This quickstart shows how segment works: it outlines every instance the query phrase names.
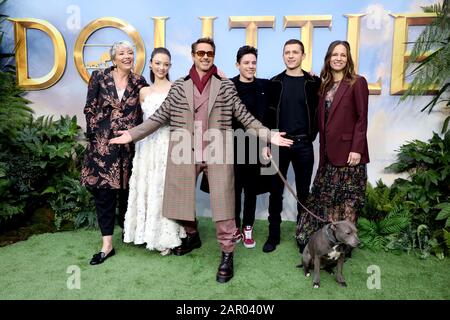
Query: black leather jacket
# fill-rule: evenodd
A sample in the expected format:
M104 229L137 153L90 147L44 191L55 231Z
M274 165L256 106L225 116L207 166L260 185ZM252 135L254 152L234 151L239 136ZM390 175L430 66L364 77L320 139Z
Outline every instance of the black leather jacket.
M303 89L305 92L306 102L309 119L309 140L314 141L318 132L318 113L319 91L321 83L320 77L312 76L306 71L302 70L305 78L305 85ZM270 104L266 113L267 115L266 119L270 119L266 123L270 129L279 129L279 119L281 99L283 88L282 80L287 71L283 71L283 72L275 76L271 80L271 93L270 97L273 99Z

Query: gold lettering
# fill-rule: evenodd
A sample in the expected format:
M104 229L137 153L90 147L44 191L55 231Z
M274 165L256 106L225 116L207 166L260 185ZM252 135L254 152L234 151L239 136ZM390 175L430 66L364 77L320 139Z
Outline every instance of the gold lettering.
M352 56L354 62L355 72L357 72L359 65L359 51L360 29L360 19L366 14L349 14L345 15L348 19L347 40L350 45Z
M201 37L215 38L214 37L214 30L213 32L214 21L217 17L210 16L207 16L198 18L201 19L202 23L202 32Z
M154 48L163 47L165 47L165 21L170 17L151 17L154 21Z
M275 16L229 16L229 28L246 28L246 45L252 46L257 48L257 28L274 28L275 20Z
M301 27L301 40L305 47L305 54L306 56L302 63L302 68L306 70L306 71L310 71L312 67L312 59L313 37L313 31L314 27L327 27L331 30L332 22L332 15L319 15L315 16L285 16L284 21L283 28L285 29L289 27Z
M61 34L53 25L46 21L38 19L27 18L25 19L9 19L14 25L14 32L16 52L15 54L17 81L19 86L27 90L39 90L48 88L55 84L60 79L64 72L66 63L67 54L64 40ZM27 37L26 35L27 29L37 29L42 31L48 35L52 42L54 50L54 65L47 75L37 78L29 78L28 70L27 51Z
M143 40L135 28L126 22L120 19L112 17L103 17L105 18L100 18L93 21L83 28L76 41L74 48L74 60L77 71L85 82L89 81L90 76L84 65L84 46L89 37L96 31L103 28L110 27L116 28L121 30L128 34L134 43L136 50L135 72L141 74L145 64L145 48Z
M359 57L360 35L360 26L361 18L366 14L348 14L343 16L349 17L348 18L347 41L349 42L354 63L355 67L355 72L358 73L359 67ZM370 94L375 95L380 95L381 93L382 77L378 78L376 83L369 83L368 86Z
M391 14L394 18L394 31L393 48L392 59L391 80L390 93L393 95L401 95L408 89L409 84L405 82L405 67L406 63L409 59L410 54L407 50L408 34L408 26L424 26L433 22L437 14L431 13L422 13L420 14ZM437 91L430 88L429 94L433 94ZM419 58L417 61L423 60L429 53L424 56Z

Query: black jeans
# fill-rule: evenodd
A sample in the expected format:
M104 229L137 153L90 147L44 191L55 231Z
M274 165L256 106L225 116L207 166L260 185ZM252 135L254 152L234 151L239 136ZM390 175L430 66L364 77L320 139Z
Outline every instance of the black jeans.
M240 229L241 227L241 220L240 216L241 210L241 195L244 190L244 202L242 227L249 226L253 226L255 220L255 216L257 197L257 186L254 184L258 182L258 177L260 173L260 166L256 164L239 164L234 167L235 173L235 217L236 227Z
M127 208L127 204L129 189L102 189L96 188L90 190L93 195L96 207L98 221L102 236L106 236L113 235L115 222L116 210L117 204L119 209L118 224L123 230L124 224L124 219Z
M309 189L311 181L312 173L314 162L314 156L313 147L311 142L295 142L290 148L286 147L280 147L279 152L279 163L278 165L281 173L287 180L287 174L290 163L292 162L295 178L297 196L303 204L309 193ZM282 204L283 200L284 184L279 175L275 173L272 184L269 201L269 215L268 219L270 224L274 226L280 225L281 221ZM297 202L297 215L301 210L300 206Z

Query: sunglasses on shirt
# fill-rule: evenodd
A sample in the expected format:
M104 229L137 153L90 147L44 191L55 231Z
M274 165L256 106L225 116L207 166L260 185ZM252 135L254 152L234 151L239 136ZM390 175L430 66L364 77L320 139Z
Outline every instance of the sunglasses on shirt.
M200 57L200 58L205 56L206 53L207 57L210 57L211 58L215 56L215 52L213 51L204 51L200 50L195 52L198 57Z

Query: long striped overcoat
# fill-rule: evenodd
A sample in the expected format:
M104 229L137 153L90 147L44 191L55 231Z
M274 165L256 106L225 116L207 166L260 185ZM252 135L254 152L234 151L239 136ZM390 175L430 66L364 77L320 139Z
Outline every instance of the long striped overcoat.
M142 139L164 125L170 125L170 138L166 174L163 208L163 215L169 219L195 221L195 192L196 188L195 145L196 131L194 121L194 87L192 79L188 76L174 82L165 100L150 118L138 126L129 131L134 142ZM266 141L270 140L270 131L251 115L239 98L234 85L231 80L223 78L215 74L211 78L211 85L208 106L208 134L204 139L212 141L204 150L204 160L208 165L208 175L210 187L210 200L213 220L218 221L234 219L235 209L233 154L234 153L232 123L233 116L248 129L254 129L258 136Z

